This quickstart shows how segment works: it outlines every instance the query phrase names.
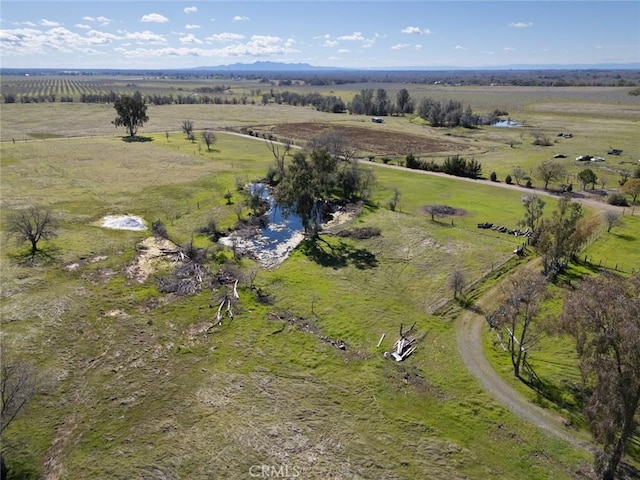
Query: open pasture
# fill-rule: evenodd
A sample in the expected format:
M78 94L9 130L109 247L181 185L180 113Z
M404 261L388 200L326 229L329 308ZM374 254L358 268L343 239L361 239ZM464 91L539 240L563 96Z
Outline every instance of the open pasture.
M375 126L365 117L321 113L305 108L276 105L172 105L149 107L150 122L140 132L152 141L126 144L110 122L116 115L111 107L99 104L1 104L2 168L2 225L12 210L39 203L57 213L61 234L48 244L55 261L33 268L15 262L16 247L2 237L2 343L33 359L53 380L48 395L35 398L28 415L17 421L8 434L19 453L12 464L35 477L44 474L67 478L245 478L252 465L289 465L300 470L303 478L580 478L588 474L591 456L522 423L478 387L458 357L451 318L436 317L432 312L453 296L446 283L453 268L462 270L470 283L513 259L512 251L521 241L516 237L475 227L485 221L513 227L521 217L520 192L494 188L487 182L467 182L372 166L378 179L371 203L360 216L340 228L378 227L382 235L362 240L325 235L316 246L303 245L277 270L259 270L248 258L227 266L242 278L236 316L213 329L211 323L224 288L208 289L195 296L180 298L158 292L157 273L141 284L126 272L141 251L138 243L151 233L104 230L97 225L104 214L139 214L149 222L161 220L176 243L193 242L216 250L205 236L193 232L213 217L222 229L234 225L241 198L234 185L262 177L273 158L261 139L233 135L244 128L263 128L288 137L287 124L328 124L377 131L380 149L395 131L413 135L430 144L464 145L483 163L507 170L509 162L535 162L539 157L534 147L500 145L493 135L518 135L493 128L467 132L434 130L399 116ZM396 363L382 356L394 343L400 324L407 327L415 322L419 348L405 363ZM202 128L220 129L212 150L186 139L179 126L188 118ZM462 214L432 222L422 207L435 203L457 207ZM396 188L401 192L398 207L392 212L387 205ZM268 295L270 302L259 302L250 283ZM611 131L598 133L594 125L589 131L603 141ZM631 224L613 233L633 236ZM330 340L345 341L347 350L336 349ZM233 205L227 205L223 194L234 191ZM577 130L582 123L575 116L568 125ZM312 130L296 133L304 141ZM616 127L631 131L624 121Z

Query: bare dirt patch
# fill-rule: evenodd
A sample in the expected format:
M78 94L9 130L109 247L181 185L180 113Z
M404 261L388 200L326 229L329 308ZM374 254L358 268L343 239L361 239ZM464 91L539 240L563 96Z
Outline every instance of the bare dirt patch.
M403 156L410 153L417 154L425 154L463 151L469 149L468 145L426 135L419 135L380 128L371 128L346 125L304 122L306 123L290 123L275 125L269 131L278 137L293 139L297 141L306 141L330 130L343 133L351 143L361 151L374 155Z
M165 239L153 236L145 239L137 246L139 253L134 262L126 267L125 272L128 277L138 283L144 283L148 276L160 268L169 266L179 259L179 254L178 247L173 243Z

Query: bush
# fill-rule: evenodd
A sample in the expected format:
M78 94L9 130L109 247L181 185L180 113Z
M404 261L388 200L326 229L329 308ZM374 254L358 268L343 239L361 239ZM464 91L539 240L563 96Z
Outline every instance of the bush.
M168 239L168 233L166 228L164 224L160 221L156 221L152 223L152 232L154 236L166 239Z
M608 196L607 200L609 204L617 206L629 206L628 202L624 194L618 193L612 193Z
M525 186L528 188L531 188L532 186L532 182L529 178L526 182Z
M496 182L497 180L497 175L495 171L493 173L492 171L490 175L490 179L492 182Z
M508 174L505 178L505 183L511 185L512 183L512 179L511 175Z

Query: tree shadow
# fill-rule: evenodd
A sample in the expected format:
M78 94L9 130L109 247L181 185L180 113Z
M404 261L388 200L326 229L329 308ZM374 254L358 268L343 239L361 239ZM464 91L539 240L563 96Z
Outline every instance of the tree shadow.
M341 241L336 245L332 245L320 238L315 239L306 239L300 244L300 249L303 254L322 266L336 269L346 267L352 265L358 269L368 269L378 267L378 261L375 255L366 249L353 247Z
M133 135L135 136L126 136L122 137L122 140L127 143L128 143L149 142L154 140L153 139L152 137Z
M627 234L619 234L612 232L610 234L622 240L629 241L633 241L637 240L637 237Z
M28 250L21 250L8 253L7 256L18 265L31 267L32 266L54 264L57 260L57 256L60 252L59 248L49 244L48 246L40 248L33 254L30 249Z

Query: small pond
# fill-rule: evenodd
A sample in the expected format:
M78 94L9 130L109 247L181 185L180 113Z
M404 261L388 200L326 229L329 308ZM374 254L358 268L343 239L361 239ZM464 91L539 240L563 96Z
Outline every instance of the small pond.
M144 220L140 217L128 215L110 215L103 218L101 226L105 228L127 230L141 231L147 229Z
M505 127L509 128L520 127L522 126L522 124L518 122L510 120L506 120L502 121L499 121L493 124L493 126L500 127Z
M226 246L231 248L235 245L239 250L250 254L262 264L269 267L278 266L293 251L303 238L303 226L300 217L294 213L285 214L283 209L279 207L264 184L249 184L250 191L259 193L261 197L269 202L269 208L266 214L268 218L267 225L259 229L255 235L249 237L234 232L231 236L221 238L219 242Z

